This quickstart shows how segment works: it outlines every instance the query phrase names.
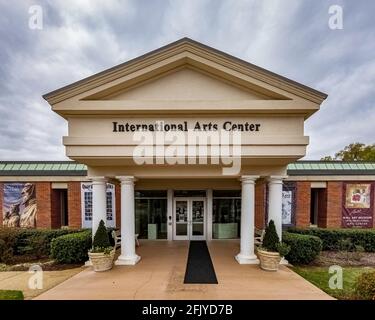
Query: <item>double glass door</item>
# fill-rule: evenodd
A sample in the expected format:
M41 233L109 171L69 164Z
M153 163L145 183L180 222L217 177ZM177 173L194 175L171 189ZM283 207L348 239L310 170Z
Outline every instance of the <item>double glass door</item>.
M195 198L174 198L174 240L206 240L206 198L193 197Z

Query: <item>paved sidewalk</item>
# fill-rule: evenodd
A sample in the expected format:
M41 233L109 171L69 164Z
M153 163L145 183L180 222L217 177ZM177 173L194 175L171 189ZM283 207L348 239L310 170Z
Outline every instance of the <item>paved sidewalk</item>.
M30 289L28 283L33 274L26 271L18 271L0 272L0 290L20 290L23 292L25 299L31 299L52 288L83 270L83 268L73 268L75 269L70 269L58 271L43 271L43 289Z
M239 265L234 258L239 249L238 241L213 241L208 244L219 284L215 285L183 284L189 242L146 241L137 250L143 259L135 266L115 266L110 272L96 273L89 268L58 285L50 290L39 295L36 299L196 299L200 300L207 299L296 299L300 300L321 299L334 299L283 265L278 272L267 272L254 265Z

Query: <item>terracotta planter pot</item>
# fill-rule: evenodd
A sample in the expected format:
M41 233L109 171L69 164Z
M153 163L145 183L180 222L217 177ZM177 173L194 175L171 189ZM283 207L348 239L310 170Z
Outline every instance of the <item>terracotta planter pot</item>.
M261 269L268 271L276 271L278 270L281 259L281 257L278 252L271 252L259 249L258 248L257 253L258 257L260 261L260 265Z
M110 254L98 253L93 253L89 252L88 255L94 271L96 272L100 272L110 270L113 266L113 262L115 254L115 250L111 250Z

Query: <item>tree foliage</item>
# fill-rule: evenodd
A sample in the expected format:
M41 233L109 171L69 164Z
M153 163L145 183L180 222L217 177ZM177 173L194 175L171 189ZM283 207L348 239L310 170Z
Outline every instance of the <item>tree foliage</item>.
M357 143L352 143L346 146L341 150L335 153L334 157L328 156L321 159L327 161L337 160L348 161L375 161L375 144L366 145L362 143L356 142Z

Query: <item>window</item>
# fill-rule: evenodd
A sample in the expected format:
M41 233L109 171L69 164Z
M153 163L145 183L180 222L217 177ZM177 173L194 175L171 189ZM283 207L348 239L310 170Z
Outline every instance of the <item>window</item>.
M213 239L234 239L240 237L240 228L241 206L241 191L235 190L227 190L229 191L221 190L214 191L213 192L213 222L212 235Z
M92 192L84 192L84 217L85 221L92 221Z
M113 205L112 196L112 192L108 191L106 193L106 211L107 221L112 221L113 219Z
M92 228L92 209L93 203L92 182L82 182L81 185L81 203L82 225L83 228ZM115 185L108 183L106 186L106 219L107 217L106 226L109 227L115 227Z
M136 229L136 233L138 233L140 239L167 239L167 191L136 191L135 196L135 209Z

